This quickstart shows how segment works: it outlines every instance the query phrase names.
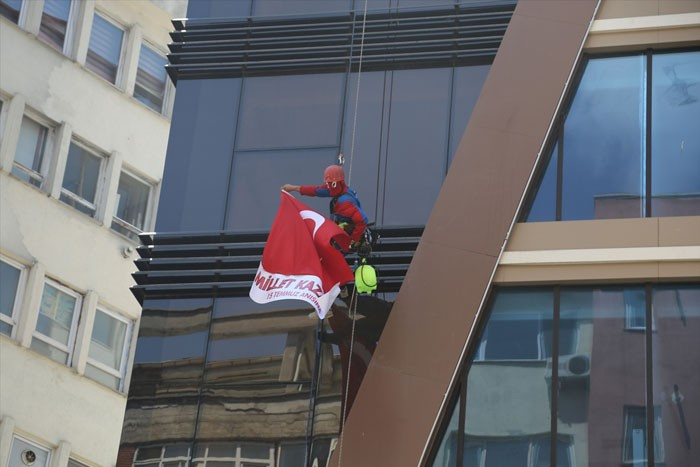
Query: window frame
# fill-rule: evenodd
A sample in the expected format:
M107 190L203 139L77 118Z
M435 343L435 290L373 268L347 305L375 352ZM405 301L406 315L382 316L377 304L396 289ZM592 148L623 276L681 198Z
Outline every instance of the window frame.
M142 105L153 111L157 112L161 115L166 116L167 112L170 107L170 100L173 91L166 71L165 75L163 94L163 99L160 110L158 111L137 99L134 94L136 87L138 84L138 72L140 68L141 52L141 48L145 47L156 53L164 59L166 64L168 63L167 52L165 52L159 47L152 42L145 39L143 39L139 47L139 57L137 61L135 81L134 82L134 90L132 93L132 98L133 98Z
M628 465L636 465L639 463L648 463L648 443L654 442L654 464L665 465L665 454L664 439L662 429L661 408L658 404L654 406L653 425L653 431L654 439L650 441L647 424L648 414L647 415L648 408L645 406L639 406L625 405L623 408L623 430L621 456L621 463L623 466ZM634 415L642 414L644 425L644 433L647 445L642 451L643 456L640 460L633 457L629 458L629 453L627 449L627 444L628 436L632 437L629 429L631 422L630 418Z
M5 256L0 253L0 261L5 263L19 270L20 272L19 276L13 304L13 308L9 317L1 312L0 315L0 321L1 321L12 326L12 330L9 337L14 338L16 334L18 318L22 304L22 300L26 284L27 267L24 265Z
M61 51L49 42L41 37L41 26L43 22L44 9L42 7L39 30L37 34L38 39L48 45L53 49L58 51L64 55L69 56L73 53L73 43L76 31L77 18L78 16L79 2L75 0L70 0L70 5L67 23L66 24L66 30Z
M86 54L85 61L85 68L102 80L120 89L123 78L124 61L126 53L126 48L128 37L128 29L118 21L105 12L100 9L96 8L93 14L93 20L88 41L87 53L89 54L90 50L89 42L92 37L92 30L94 26L94 17L98 16L117 28L122 31L122 36L120 46L120 50L114 82L111 82L88 66L87 63L88 59Z
M46 466L51 466L53 451L54 450L49 447L41 444L24 436L22 436L17 433L13 433L9 449L10 455L16 439L26 443L34 447L43 451L47 452ZM8 462L12 459L8 459Z
M96 217L98 213L98 209L102 201L104 185L104 173L107 162L109 156L77 138L73 137L69 143L68 154L70 154L70 145L74 144L83 150L100 159L100 165L98 171L95 192L95 198L94 203L92 203L64 187L65 175L65 171L61 183L59 198L64 196L73 202L77 203L91 210L93 214L87 214L64 201L65 204L92 218ZM67 166L68 159L66 155L65 166Z
M122 228L131 232L136 236L151 228L151 220L153 212L153 203L156 184L148 179L123 165L115 191L116 201L114 207L114 212L112 218L112 224L116 223ZM148 187L148 194L147 198L143 224L144 230L141 229L125 220L118 217L117 213L120 198L118 192L122 174L126 174L141 183ZM126 236L122 233L115 229L110 224L110 230L122 236ZM135 240L131 238L129 240Z
M67 359L65 365L69 367L72 363L79 320L83 304L83 295L80 293L48 277L45 277L40 299L39 306L37 310L37 316L40 314L41 306L46 285L48 284L60 291L75 298L76 298L69 336L68 343L65 345L46 335L36 330L36 324L32 332L32 339L36 338L42 342L67 353Z
M94 319L92 328L90 331L90 338L88 348L86 355L86 363L94 367L99 370L109 374L119 379L118 391L123 391L132 338L134 321L99 304L95 310L95 317L97 312L101 312L113 318L126 324L125 336L122 350L121 351L121 359L119 371L110 367L101 362L92 359L89 355L89 351L92 346L92 334L94 330Z
M31 111L25 111L20 122L20 132L25 118L35 123L44 129L44 136L43 147L40 166L38 172L31 168L17 162L17 147L15 147L12 163L12 173L16 170L26 175L37 184L21 179L18 175L14 174L13 175L23 181L39 189L43 189L45 185L55 138L55 124Z
M0 15L1 16L6 18L6 20L24 29L26 26L27 15L26 0L20 0L20 8L18 12L18 17L17 22L12 21L12 20L4 15Z
M187 446L188 452L187 456L166 457L166 450L169 445L163 445L159 446L140 446L135 450L132 465L136 467L143 465L151 465L157 462L159 466L163 466L167 462L184 462L186 465L191 459L192 450L190 446ZM138 452L142 449L155 448L160 447L160 457L153 457L145 459L137 460Z

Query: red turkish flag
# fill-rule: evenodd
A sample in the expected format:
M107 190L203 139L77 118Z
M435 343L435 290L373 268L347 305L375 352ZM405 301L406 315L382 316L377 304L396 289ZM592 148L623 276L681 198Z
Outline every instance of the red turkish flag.
M340 227L320 214L312 210L288 193L282 191L279 209L271 229L256 276L249 293L250 298L257 303L267 303L279 300L290 299L302 300L312 305L320 318L324 318L330 307L340 291L340 286L355 279L341 252L330 243L333 239L344 251L350 247L350 237Z

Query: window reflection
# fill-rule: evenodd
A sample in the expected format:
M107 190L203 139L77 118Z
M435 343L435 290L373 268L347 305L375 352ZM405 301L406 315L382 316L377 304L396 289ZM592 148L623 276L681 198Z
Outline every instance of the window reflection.
M643 165L644 94L643 90L644 56L635 56L592 59L587 65L564 125L564 151L562 193L562 220L640 217L644 216L642 196L645 184Z
M654 54L652 68L652 215L657 216L692 215L700 215L700 132L697 127L700 120L700 52Z
M690 466L697 462L697 457L694 453L694 440L700 430L700 361L700 347L697 342L700 331L700 285L696 284L682 286L656 286L653 292L653 306L656 329L652 336L653 365L654 383L653 387L654 403L657 413L655 424L655 458L664 460L668 466Z
M464 430L465 444L469 448L465 453L465 465L512 466L527 466L535 448L549 451L551 372L550 364L553 310L553 292L546 289L505 289L498 291L492 302L489 321L480 342L479 351L468 372L466 417Z
M557 220L556 206L557 202L557 158L559 145L555 144L549 155L549 160L546 170L539 183L535 197L532 201L531 205L527 214L526 222L536 222L553 221Z

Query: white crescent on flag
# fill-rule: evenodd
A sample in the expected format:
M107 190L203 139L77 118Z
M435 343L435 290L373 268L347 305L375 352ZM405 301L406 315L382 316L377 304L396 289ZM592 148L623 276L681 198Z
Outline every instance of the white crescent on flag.
M314 222L315 226L313 231L312 238L315 238L317 231L326 220L323 216L318 213L314 211L308 210L299 211L299 215L304 219L310 219Z

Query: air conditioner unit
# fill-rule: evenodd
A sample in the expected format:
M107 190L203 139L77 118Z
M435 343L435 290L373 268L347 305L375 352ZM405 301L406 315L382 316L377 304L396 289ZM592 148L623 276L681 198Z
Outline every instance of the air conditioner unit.
M587 355L577 354L575 355L567 355L559 356L558 367L558 377L560 381L582 381L587 379L590 375L590 359ZM552 376L552 360L550 357L547 361L546 372L545 376L547 380L551 380Z

